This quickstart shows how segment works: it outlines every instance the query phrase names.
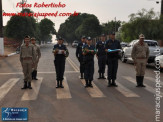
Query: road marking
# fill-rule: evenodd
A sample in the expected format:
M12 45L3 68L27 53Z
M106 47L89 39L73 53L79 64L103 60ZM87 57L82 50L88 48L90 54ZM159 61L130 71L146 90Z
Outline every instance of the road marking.
M140 96L133 92L132 91L121 84L117 82L115 83L119 86L117 87L113 87L126 97L140 97ZM106 81L108 85L108 80L106 80ZM106 76L106 78L107 78L107 77Z
M149 80L155 83L156 83L156 79L155 79L151 77L145 77L145 79ZM160 83L163 87L163 81L162 83L160 79Z
M4 97L10 90L19 80L19 78L14 78L10 79L6 82L0 87L0 102Z
M76 72L80 70L79 69L73 61L68 57L67 59L70 64Z
M87 89L86 87L86 89L91 97L95 98L99 98L106 97L98 87L92 82L93 88L88 87ZM85 80L84 79L80 79L83 85L85 86Z
M146 84L143 84L147 86L145 87L144 88L144 89L153 94L156 94L155 88L153 88L150 86ZM136 84L136 80L134 78L127 76L123 76L123 78L124 78L132 83ZM162 97L163 95L163 93L161 92Z
M66 78L67 77L64 77L63 84L64 88L58 88L56 89L57 95L57 99L67 99L72 98L69 88ZM57 80L56 83L57 85Z
M39 77L37 81L33 81L31 82L32 88L33 89L29 89L25 90L25 92L21 99L21 101L32 100L36 100L37 99L41 84L43 80L42 76L40 79Z
M18 72L14 73L0 73L0 75L11 75L24 74L21 72ZM57 72L38 72L38 74L55 74ZM65 73L78 73L80 71L65 71Z

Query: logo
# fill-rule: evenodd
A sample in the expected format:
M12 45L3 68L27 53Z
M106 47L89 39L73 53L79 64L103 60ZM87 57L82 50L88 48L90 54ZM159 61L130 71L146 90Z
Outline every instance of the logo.
M2 121L27 121L28 119L28 108L3 108L1 109L2 117Z

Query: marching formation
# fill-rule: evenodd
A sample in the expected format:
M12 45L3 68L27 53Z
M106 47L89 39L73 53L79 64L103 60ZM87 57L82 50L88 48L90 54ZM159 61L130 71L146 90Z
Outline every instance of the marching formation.
M106 79L105 75L105 69L107 65L107 73L108 87L119 87L116 83L118 64L119 54L122 50L121 51L121 46L119 41L115 39L115 33L113 32L110 36L110 40L106 40L105 36L103 33L101 36L101 40L96 43L96 45L93 45L93 41L91 37L82 36L81 38L81 42L79 42L77 47L76 50L76 56L80 64L80 71L81 75L80 79L85 79L85 87L93 87L92 83L94 75L94 56L96 55L98 62L99 71L98 69L99 76L98 79ZM24 76L24 87L21 89L28 89L26 88L32 89L31 82L33 80L37 80L37 67L39 60L41 56L40 47L36 44L35 39L36 38L31 38L27 35L24 39L24 44L21 46L20 51L20 61L22 65ZM145 73L146 64L149 56L149 48L148 46L144 41L145 36L142 34L140 35L139 36L139 40L134 46L132 52L132 58L134 62L136 73L136 77L137 87L146 87L143 83L143 81ZM57 83L56 88L64 88L63 84L65 68L66 59L69 55L69 52L66 46L66 45L63 44L64 41L61 37L57 39L58 43L54 45L52 53L54 54L54 64L56 72L56 79Z

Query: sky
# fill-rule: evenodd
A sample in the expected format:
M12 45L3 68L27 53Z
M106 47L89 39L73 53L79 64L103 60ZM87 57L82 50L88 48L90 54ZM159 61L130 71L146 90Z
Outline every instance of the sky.
M66 4L66 7L64 8L37 8L31 7L32 11L36 12L49 13L54 13L57 11L60 13L70 13L68 12L72 13L75 11L83 13L88 13L96 15L101 23L105 23L107 22L115 19L123 21L127 21L129 20L128 16L132 13L136 13L143 8L147 9L148 10L152 8L154 8L154 11L159 12L160 12L161 6L161 4L156 4L156 0L27 0L27 3L30 4L34 5L35 2L42 4L43 2L47 4L52 3L56 3L57 5L60 1L62 4ZM21 2L21 0L2 0L2 3L4 12L9 13L16 13L21 11L21 8L17 7L16 6L18 2ZM55 24L55 29L58 30L60 26L60 24L64 22L68 17L46 17L52 20ZM5 26L10 18L5 16L4 18L3 16L3 25ZM39 17L39 22L42 18L43 20L43 17ZM160 1L162 0L157 0Z

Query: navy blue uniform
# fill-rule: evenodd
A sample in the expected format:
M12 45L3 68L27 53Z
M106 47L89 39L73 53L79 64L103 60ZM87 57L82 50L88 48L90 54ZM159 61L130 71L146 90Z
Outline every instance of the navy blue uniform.
M85 54L83 59L85 63L84 78L86 81L90 81L90 83L93 79L94 69L94 56L96 52L95 46L92 45L88 46L90 45L87 45L83 46L83 52L85 52L85 50L94 50L94 53L90 52L86 53L86 56Z
M68 56L68 51L66 46L62 44L62 45L57 44L55 45L54 46L53 51L56 50L65 50L66 54L56 54L55 57L54 63L56 71L56 80L58 81L62 81L63 79L63 77L65 69L65 65L66 55Z
M80 73L84 73L84 68L85 68L84 64L83 59L82 49L85 44L85 43L80 42L77 47L76 50L76 56L78 59L80 63Z
M108 71L108 80L110 80L115 81L116 79L117 72L118 66L118 52L109 52L111 53L107 53L107 57ZM114 41L110 39L110 40L107 41L105 47L105 49L111 49L112 50L117 49L121 49L121 46L119 41L118 40L114 40Z
M99 68L98 72L104 74L105 72L106 58L105 46L105 42L99 41L96 43L96 47L98 59L98 64Z

